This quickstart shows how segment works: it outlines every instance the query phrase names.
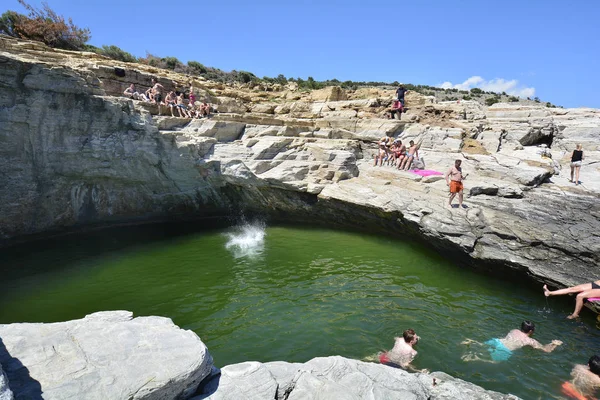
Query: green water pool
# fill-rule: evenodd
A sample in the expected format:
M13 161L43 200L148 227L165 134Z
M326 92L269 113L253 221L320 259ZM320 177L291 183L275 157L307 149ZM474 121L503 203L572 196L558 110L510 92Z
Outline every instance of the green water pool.
M571 297L544 299L541 289L478 274L420 245L394 238L308 227L268 226L256 223L225 228L203 228L201 223L126 227L63 237L0 250L0 323L25 322L51 322L76 319L99 310L131 310L136 315L159 315L169 317L179 326L195 331L206 343L218 367L249 360L303 362L319 356L339 355L368 361L376 352L393 347L393 338L407 328L414 328L422 339L417 347L416 367L442 371L484 387L530 399L560 398L560 384L567 379L574 363L582 363L599 350L600 336L593 314L587 312L580 321L566 321L574 302ZM460 344L467 338L481 342L504 334L517 327L524 318L537 323L536 338L543 343L560 338L565 344L550 354L528 348L516 351L509 361L496 364L479 361L463 361L465 355L479 354L479 347Z

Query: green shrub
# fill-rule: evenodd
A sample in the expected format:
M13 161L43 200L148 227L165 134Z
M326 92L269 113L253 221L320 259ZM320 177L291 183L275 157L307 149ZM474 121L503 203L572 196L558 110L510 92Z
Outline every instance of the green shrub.
M464 100L472 100L472 97L467 95L465 95L461 98Z
M471 93L476 95L480 95L484 93L484 91L479 88L472 88L470 91Z
M115 60L134 63L137 62L137 58L131 54L125 51L114 45L106 46L108 45L103 45L102 48L95 51L99 54L103 55Z
M540 103L540 101L539 97L535 96L537 97L534 97L534 101L537 103Z
M500 98L498 97L490 97L485 100L485 104L488 106L490 106L499 102L500 102Z
M196 61L188 61L187 65L189 68L191 73L199 75L207 73L208 71L207 67L206 67L202 64Z
M515 96L512 96L508 98L509 102L519 102L520 99L519 98Z
M4 13L0 17L0 33L13 37L19 37L18 33L16 32L15 27L20 23L21 19L28 18L21 14L9 10Z

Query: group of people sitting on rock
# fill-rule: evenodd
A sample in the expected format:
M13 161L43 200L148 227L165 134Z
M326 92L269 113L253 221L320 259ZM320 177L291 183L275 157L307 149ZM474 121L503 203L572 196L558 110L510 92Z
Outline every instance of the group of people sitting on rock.
M383 166L384 164L394 166L400 170L409 170L414 160L419 159L418 148L419 150L419 145L410 140L408 149L399 138L394 140L390 137L386 136L380 139L378 143L378 151L375 155L374 160L374 166Z
M196 105L196 98L194 94L193 85L189 91L189 100L186 105L184 91L178 94L174 91L170 91L163 100L162 94L165 89L164 86L157 82L156 79L152 79L152 85L145 93L139 93L136 89L133 83L124 91L124 95L136 100L148 102L153 104L157 104L158 108L158 115L162 114L161 106L168 106L172 117L175 117L174 110L176 108L180 118L201 118L208 117L211 112L211 105L205 100L200 104Z

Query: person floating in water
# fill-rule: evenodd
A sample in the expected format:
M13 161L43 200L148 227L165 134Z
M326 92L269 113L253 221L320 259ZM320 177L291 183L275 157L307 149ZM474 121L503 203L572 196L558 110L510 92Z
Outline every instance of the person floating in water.
M551 352L557 347L563 344L561 340L553 340L550 344L543 345L539 342L531 337L535 330L535 325L529 321L523 321L520 329L513 329L503 338L496 338L488 340L484 344L489 352L493 362L506 361L512 356L513 351L525 346L529 346L547 352ZM485 360L473 355L462 356L463 361ZM475 342L469 339L461 344L470 344Z
M418 342L420 338L413 329L408 329L403 332L403 337L395 337L395 342L394 346L390 351L379 354L379 359L382 364L384 364L395 367L399 367L418 371L409 364L413 361L417 354L417 351L413 348ZM424 370L420 372L427 371Z
M600 388L600 357L597 355L593 355L589 360L587 365L575 365L571 373L572 381L563 383L562 388L563 394L579 400L586 400L591 398L595 398L595 393L598 388Z
M588 298L600 297L600 280L597 281L583 284L568 288L551 291L548 288L546 284L543 287L545 297L568 294L577 293L576 300L575 311L570 315L566 317L569 319L573 319L578 317L584 303L584 300Z

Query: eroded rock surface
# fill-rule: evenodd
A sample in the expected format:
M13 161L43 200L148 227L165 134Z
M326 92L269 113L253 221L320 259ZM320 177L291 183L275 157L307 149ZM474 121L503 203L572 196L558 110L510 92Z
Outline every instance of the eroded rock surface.
M56 323L18 323L0 326L0 335L4 349L0 353L0 362L8 377L10 386L16 399L96 399L100 400L167 399L185 399L194 394L199 384L211 371L212 359L205 346L195 333L178 328L170 319L161 317L142 317L132 318L132 313L125 311L96 312L80 320ZM5 400L2 393L2 377L0 373L0 399Z
M393 91L375 88L346 91L339 88L303 93L292 85L228 85L194 78L197 95L213 102L219 112L208 119L194 121L157 115L157 106L119 97L131 81L144 91L155 75L167 90L189 87L190 77L137 64L124 64L92 54L54 50L35 43L2 38L0 73L0 240L5 244L27 235L115 222L224 215L240 209L282 219L322 222L379 229L422 238L444 253L463 258L475 266L504 274L513 273L560 286L595 280L600 256L600 149L600 110L591 109L566 109L529 105L500 103L488 108L474 101L442 102L409 91L406 97L408 111L400 121L380 118L393 97ZM447 186L439 177L424 177L387 166L372 167L377 141L382 135L421 143L420 156L425 168L444 173L456 158L464 161L467 209L446 208ZM569 181L569 157L576 143L582 143L585 156L578 187ZM125 72L117 76L115 68Z
M484 400L518 399L518 397L485 390L477 386L440 372L412 374L402 370L382 365L347 359L337 356L322 358L315 358L303 364L279 362L260 363L256 362L248 362L227 366L212 374L209 382L204 385L202 395L196 396L191 400L235 400L239 399L258 400L268 399L283 400L306 400L311 399L330 400L377 400L381 399L392 400L440 400L445 399Z

